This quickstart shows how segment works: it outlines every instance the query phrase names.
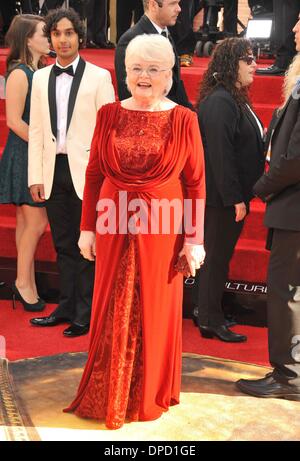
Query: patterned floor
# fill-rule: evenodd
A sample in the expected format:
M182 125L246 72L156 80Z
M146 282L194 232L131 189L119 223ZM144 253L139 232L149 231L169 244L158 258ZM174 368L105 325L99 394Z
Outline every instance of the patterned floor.
M5 359L0 359L0 440L15 441L35 441L40 440L37 432L34 428L31 420L21 400L17 394L8 368L9 362Z
M74 353L18 361L9 363L3 359L0 363L0 440L41 440L45 441L60 440L131 441L202 441L206 440L215 441L227 440L234 441L256 440L289 441L300 440L300 403L276 399L258 399L241 394L236 390L234 382L241 377L260 378L267 372L269 368L227 360L184 353L183 362L181 404L173 407L159 419L155 421L125 424L123 428L116 431L108 431L104 425L96 421L84 420L73 415L63 413L62 409L67 406L74 397L86 358L86 353Z

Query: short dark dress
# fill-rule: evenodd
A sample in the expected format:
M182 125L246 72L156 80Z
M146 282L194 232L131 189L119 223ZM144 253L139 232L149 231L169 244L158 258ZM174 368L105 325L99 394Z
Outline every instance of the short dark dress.
M27 205L38 207L45 206L45 203L35 203L32 199L28 187L28 143L15 134L12 130L9 130L8 138L2 156L0 163L0 203L4 204ZM26 98L24 110L22 118L25 122L29 124L30 106L30 100L33 74L34 72L24 64L20 64L16 68L23 70L27 76L28 82L28 92Z

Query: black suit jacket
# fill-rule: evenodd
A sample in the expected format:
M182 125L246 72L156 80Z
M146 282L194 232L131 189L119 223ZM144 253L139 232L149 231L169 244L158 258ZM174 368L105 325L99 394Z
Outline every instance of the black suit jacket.
M158 32L146 15L143 15L139 21L131 28L122 35L118 43L115 54L115 66L119 99L123 100L131 96L127 88L125 81L126 77L125 60L125 54L127 46L134 37L144 34L157 34ZM188 100L184 86L180 76L180 66L178 57L176 53L175 45L172 40L171 36L169 36L171 41L176 58L175 65L173 69L173 84L168 96L171 99L177 103L190 108L192 107Z
M199 122L204 149L206 170L206 205L217 207L226 207L242 202L248 203L253 196L252 187L263 172L264 166L264 143L257 122L249 109L240 109L236 102L225 88L219 87L199 104L198 111Z
M266 226L270 228L289 230L300 231L300 105L299 100L290 97L286 105L279 113L277 119L273 125L273 133L271 141L271 158L269 171L262 176L257 182L254 187L254 193L267 202L265 221Z

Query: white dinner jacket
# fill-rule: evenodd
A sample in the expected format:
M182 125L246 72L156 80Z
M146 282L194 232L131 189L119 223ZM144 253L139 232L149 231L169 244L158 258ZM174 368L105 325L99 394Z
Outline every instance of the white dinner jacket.
M101 106L115 100L114 91L109 71L105 70L85 61L80 58L72 84L69 99L66 144L70 170L74 187L79 198L82 199L85 180L85 172L88 163L91 143L96 121L97 112ZM48 199L51 193L53 181L56 157L57 114L56 105L56 80L52 65L39 70L34 73L31 97L29 133L28 166L28 185L44 184L45 198Z

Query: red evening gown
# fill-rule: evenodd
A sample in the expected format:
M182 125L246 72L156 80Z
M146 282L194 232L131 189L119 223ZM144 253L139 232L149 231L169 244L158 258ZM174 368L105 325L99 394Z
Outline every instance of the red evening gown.
M157 418L172 405L179 403L182 345L181 341L182 315L183 276L174 270L174 264L183 245L185 235L174 232L169 234L127 234L119 232L115 234L96 234L96 271L91 321L89 355L76 398L66 411L74 411L76 415L105 421L108 428L116 429L122 426L125 420L136 421L152 420ZM135 198L144 199L149 206L151 199L201 199L204 204L205 190L203 152L196 114L181 106L165 111L154 112L127 110L118 102L103 106L99 111L86 176L82 215L81 230L95 230L97 216L96 209L98 199L112 199L116 205L116 216L125 209L119 210L119 191L127 191L127 202ZM199 226L203 227L203 215Z

